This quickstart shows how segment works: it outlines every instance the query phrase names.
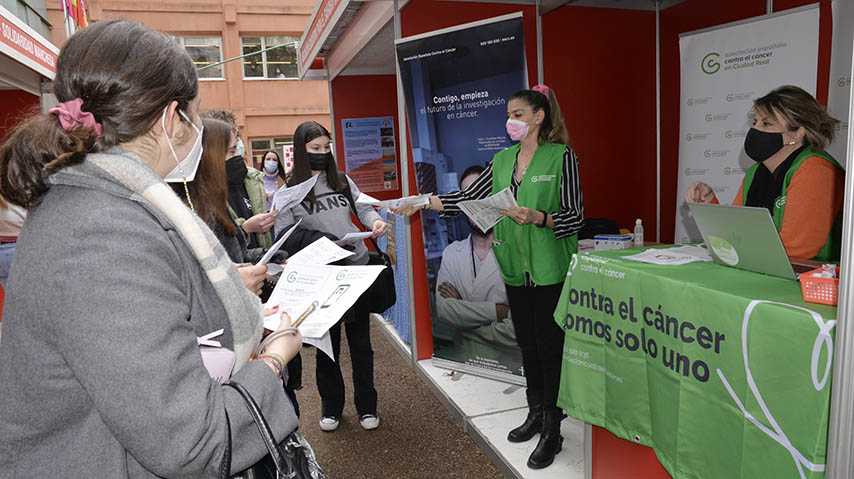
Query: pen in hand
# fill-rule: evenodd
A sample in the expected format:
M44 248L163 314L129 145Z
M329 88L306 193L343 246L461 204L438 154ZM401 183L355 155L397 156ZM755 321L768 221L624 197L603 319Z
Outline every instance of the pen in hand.
M315 311L319 304L315 299L309 306L297 319L292 325L293 328L298 328L305 319L311 314Z

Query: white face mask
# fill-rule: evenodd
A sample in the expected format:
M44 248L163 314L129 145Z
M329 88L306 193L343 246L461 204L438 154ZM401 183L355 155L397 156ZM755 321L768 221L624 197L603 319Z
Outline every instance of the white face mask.
M243 141L242 143L242 139L238 138L237 141L235 148L235 154L241 156L241 157L245 156L245 147Z
M203 153L202 140L202 130L199 129L182 111L178 110L178 113L197 131L197 138L192 148L183 161L179 160L165 128L165 117L168 105L163 114L161 121L161 125L165 134L171 153L177 164L177 166L164 177L164 182L177 183L185 181L193 181L196 173Z

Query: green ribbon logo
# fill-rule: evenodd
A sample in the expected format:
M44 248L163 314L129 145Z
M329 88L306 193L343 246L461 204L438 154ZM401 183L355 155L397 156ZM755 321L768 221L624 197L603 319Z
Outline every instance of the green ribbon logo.
M721 55L715 52L711 52L703 57L701 64L701 70L706 74L710 75L714 74L720 70L721 65L718 60Z

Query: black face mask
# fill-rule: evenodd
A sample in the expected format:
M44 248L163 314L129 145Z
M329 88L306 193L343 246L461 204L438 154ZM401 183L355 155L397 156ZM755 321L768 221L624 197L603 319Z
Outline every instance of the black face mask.
M745 138L744 147L746 152L749 157L758 163L766 160L775 154L784 146L782 133L770 133L751 128L748 132Z
M244 181L248 170L241 155L237 155L230 158L226 161L226 176L229 183L234 185L239 184Z
M327 153L320 154L316 153L307 153L311 170L318 171L325 171L332 160L333 162L333 156L331 152Z

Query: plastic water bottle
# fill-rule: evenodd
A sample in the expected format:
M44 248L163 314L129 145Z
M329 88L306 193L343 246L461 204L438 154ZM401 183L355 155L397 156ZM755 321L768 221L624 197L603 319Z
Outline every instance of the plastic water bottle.
M643 246L644 242L644 231L641 219L636 219L635 228L634 226L633 244L635 247L639 247Z

